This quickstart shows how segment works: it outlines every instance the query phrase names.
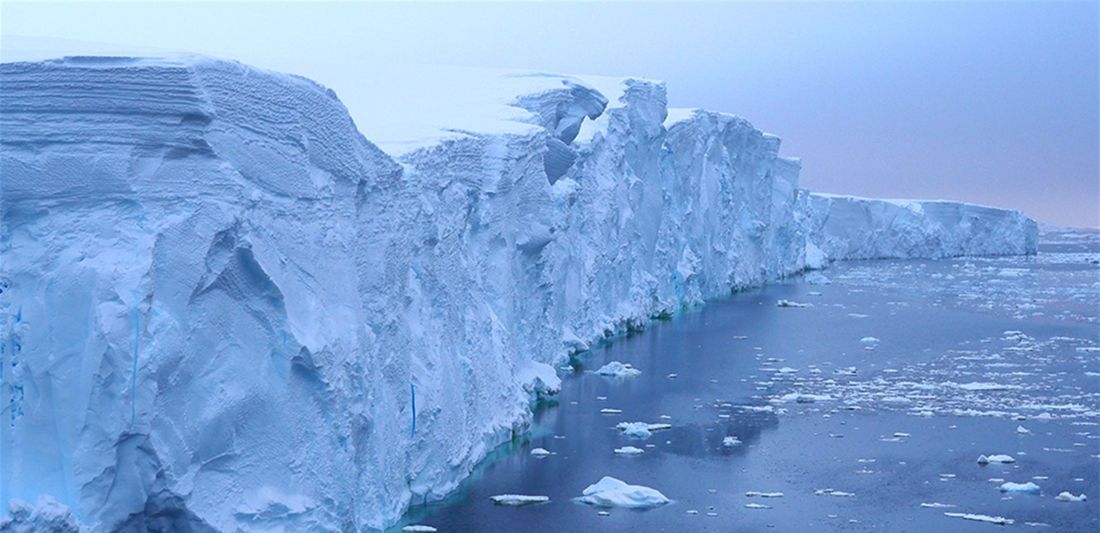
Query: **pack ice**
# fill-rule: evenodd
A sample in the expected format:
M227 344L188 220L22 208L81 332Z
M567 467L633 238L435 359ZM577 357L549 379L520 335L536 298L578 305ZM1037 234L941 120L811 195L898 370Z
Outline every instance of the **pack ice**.
M735 116L705 110L667 110L664 84L646 80L432 70L442 80L388 79L382 96L356 95L365 138L333 92L309 80L206 57L81 57L1 64L0 245L0 368L0 498L7 527L33 529L77 521L94 530L346 530L383 528L395 522L410 503L445 496L494 447L527 428L531 401L559 386L553 366L569 353L682 308L836 259L1034 252L1034 225L1019 213L940 202L911 205L811 195L797 187L799 161L778 156L779 140Z

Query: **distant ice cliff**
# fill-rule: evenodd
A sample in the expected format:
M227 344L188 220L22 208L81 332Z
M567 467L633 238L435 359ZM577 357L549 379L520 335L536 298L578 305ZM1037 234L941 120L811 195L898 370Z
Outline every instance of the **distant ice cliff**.
M0 367L0 496L8 526L80 522L93 529L341 530L379 528L395 522L410 502L445 496L492 448L526 429L532 399L554 393L560 383L553 367L571 352L689 306L837 259L1035 252L1035 224L1018 213L945 202L903 203L812 195L798 188L799 161L778 156L780 140L731 115L693 110L668 111L662 82L533 74L455 81L455 101L423 104L467 115L426 129L415 107L386 102L408 117L380 147L363 137L334 93L308 80L201 57L158 59L87 57L0 65L0 251ZM471 110L493 114L484 124L469 121ZM458 88L492 87L492 96Z

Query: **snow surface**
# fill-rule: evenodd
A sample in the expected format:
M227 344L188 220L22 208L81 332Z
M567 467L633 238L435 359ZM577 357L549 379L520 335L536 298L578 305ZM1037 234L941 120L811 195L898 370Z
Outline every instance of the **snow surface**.
M650 508L669 503L669 499L656 489L639 485L630 485L616 478L605 476L600 481L585 488L578 500L580 502L599 507Z
M165 58L83 57L0 64L0 212L1 364L0 502L55 497L5 511L10 520L52 520L57 502L95 529L305 530L383 528L396 522L410 502L441 499L491 450L528 427L532 401L552 396L561 383L553 368L570 353L735 289L762 284L823 263L815 249L833 260L903 252L912 256L1029 252L1029 221L1011 212L939 202L905 209L904 224L884 217L872 201L831 199L827 203L861 205L878 218L847 220L798 187L799 160L779 157L779 140L733 115L695 110L669 123L664 84L648 80L423 68L418 75L386 77L357 96L357 122L331 90L305 79L196 55Z

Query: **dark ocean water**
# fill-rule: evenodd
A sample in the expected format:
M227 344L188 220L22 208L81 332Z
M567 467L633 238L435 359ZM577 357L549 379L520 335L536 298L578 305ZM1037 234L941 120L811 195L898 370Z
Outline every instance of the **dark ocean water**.
M874 261L841 263L823 272L831 284L813 284L803 277L730 296L583 355L580 367L565 377L558 406L539 410L529 437L498 449L448 500L412 508L404 523L428 524L445 531L796 531L800 530L983 531L1001 527L944 515L946 511L1012 518L1012 527L1053 531L1100 531L1100 269L1100 241L1095 234L1046 234L1038 256L927 261ZM585 487L606 475L658 489L674 502L651 510L597 509L573 501ZM622 436L614 427L623 420L673 424L643 441ZM550 503L518 508L495 506L488 497L507 493L550 496ZM639 377L617 380L592 373L608 361L627 362L643 371ZM998 487L1004 482L1039 484L1042 494L1003 494ZM978 465L980 454L1010 454L1016 463ZM1062 490L1089 497L1086 503L1065 503L1054 499ZM641 456L616 456L612 449L628 445L646 449ZM806 308L778 308L780 298L813 305ZM528 453L537 446L552 451L551 457L535 458ZM784 493L776 498L746 497L748 491ZM742 444L723 447L726 436L736 436ZM603 408L622 409L622 415L600 414ZM827 488L850 496L818 494Z

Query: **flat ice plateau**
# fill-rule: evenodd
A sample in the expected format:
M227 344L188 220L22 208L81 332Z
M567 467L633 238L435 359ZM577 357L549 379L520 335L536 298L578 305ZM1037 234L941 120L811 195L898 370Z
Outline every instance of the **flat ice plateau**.
M387 85L393 97L370 105L401 111L397 118L373 122L369 111L355 121L333 92L309 80L199 56L169 58L81 57L0 64L4 97L0 103L0 313L2 385L0 389L0 497L8 527L45 528L78 522L93 530L146 529L243 530L350 530L391 526L411 502L443 498L495 446L526 430L532 401L554 393L560 384L553 366L598 342L704 301L842 259L1035 253L1037 225L1017 212L946 202L900 202L813 195L798 187L799 160L778 156L779 140L735 116L700 110L668 110L664 84L648 80L437 70L437 79L402 78ZM421 107L406 89L418 84L435 92Z

